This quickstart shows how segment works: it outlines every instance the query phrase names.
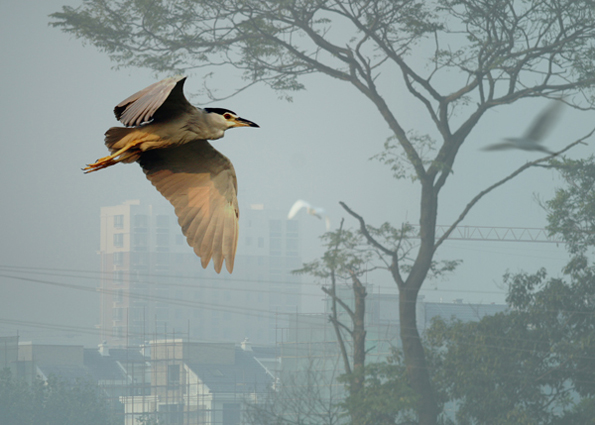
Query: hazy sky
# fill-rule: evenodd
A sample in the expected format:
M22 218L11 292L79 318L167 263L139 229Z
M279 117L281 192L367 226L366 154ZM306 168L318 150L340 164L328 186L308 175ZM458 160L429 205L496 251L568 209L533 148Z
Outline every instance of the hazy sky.
M76 5L81 1L46 0L0 1L1 104L0 127L2 134L0 162L0 336L13 334L15 328L26 329L10 320L56 323L90 328L98 322L98 294L91 290L98 285L99 207L119 204L128 199L139 199L148 204L166 203L149 183L138 165L121 165L85 176L80 167L106 154L102 134L116 123L112 113L113 106L134 92L167 75L154 75L149 71L134 69L114 70L107 56L48 25L48 15L65 4ZM326 208L336 225L345 214L337 203L344 201L374 225L388 220L397 225L406 220L417 223L418 187L408 181L394 181L389 170L369 158L380 151L390 131L370 102L349 85L321 76L306 77L307 90L294 95L294 103L287 103L266 87L255 87L227 101L208 105L230 108L243 117L258 123L261 129L233 129L213 145L232 160L238 176L240 207L259 202L284 211L299 197ZM464 259L464 263L449 280L428 283L422 293L430 300L463 298L467 302L504 302L501 275L508 269L533 271L544 265L556 275L566 259L564 251L552 244L505 243L456 241L444 244L437 258ZM520 135L545 103L534 100L488 113L469 138L455 162L454 172L441 195L439 224L451 223L475 194L529 160L537 159L540 154L511 151L492 153L479 151L480 147L499 141L502 137ZM530 171L485 198L469 215L463 225L537 227L545 226L545 214L533 199L533 193L547 199L561 182L554 173L542 169ZM590 130L586 117L567 109L561 122L546 142L553 149L559 148ZM424 119L407 97L397 91L389 97L403 116L402 121L422 132ZM197 92L203 80L196 74L185 83L187 92ZM89 292L43 283L36 280L89 286ZM575 148L571 156L588 156L594 151L592 146ZM394 292L394 286L384 277L373 282ZM38 328L27 328L32 337L48 335L48 331ZM237 88L242 82L233 76L225 81ZM305 306L305 311L319 311L319 303ZM53 272L49 269L77 269L77 273ZM325 231L320 222L313 220L311 224ZM319 291L314 285L308 285L308 292ZM206 99L193 98L194 103L204 103ZM347 217L347 225L355 226L355 221ZM29 281L5 277L18 276Z

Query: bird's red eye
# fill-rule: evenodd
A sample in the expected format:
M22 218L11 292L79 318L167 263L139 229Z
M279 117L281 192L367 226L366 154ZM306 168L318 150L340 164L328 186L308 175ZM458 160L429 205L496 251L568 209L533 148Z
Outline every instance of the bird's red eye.
M224 118L228 120L231 119L232 116L230 115L232 114L226 113L223 115Z

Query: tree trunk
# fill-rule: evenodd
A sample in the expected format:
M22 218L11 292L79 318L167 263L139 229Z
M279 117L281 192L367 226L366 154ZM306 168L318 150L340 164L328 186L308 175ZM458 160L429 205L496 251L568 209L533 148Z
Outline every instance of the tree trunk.
M401 289L399 292L399 307L401 339L403 346L404 359L410 383L413 389L419 397L417 410L420 425L435 425L437 422L438 408L435 393L432 387L425 357L424 349L417 329L416 316L416 305L418 290Z
M367 294L365 288L356 276L352 276L353 284L353 289L355 301L353 325L353 367L354 379L352 383L353 389L357 394L363 385L364 375L363 371L365 363L365 341L366 335L364 319L365 313L365 299Z
M435 393L432 386L426 361L425 353L417 327L416 308L418 293L424 281L431 266L434 252L436 219L437 215L437 194L431 181L422 181L422 190L420 220L420 236L421 242L418 254L411 271L405 282L397 282L399 289L399 308L401 340L403 345L404 360L407 370L407 374L411 385L418 396L418 417L420 425L436 425L439 411Z

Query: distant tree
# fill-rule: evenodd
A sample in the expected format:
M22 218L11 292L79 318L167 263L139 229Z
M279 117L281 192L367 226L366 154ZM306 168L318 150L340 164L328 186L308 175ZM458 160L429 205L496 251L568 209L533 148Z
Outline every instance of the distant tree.
M435 319L428 331L428 341L436 354L432 364L436 373L435 378L448 395L450 400L457 403L456 418L460 424L476 423L510 425L569 423L580 424L594 423L589 412L593 412L595 391L595 339L592 334L595 323L595 274L595 270L591 270L592 277L587 281L572 281L568 283L560 279L548 278L544 269L534 274L506 275L505 282L510 285L508 300L512 311L485 317L478 322L447 322L442 319Z
M536 424L595 424L595 342L595 265L586 254L595 247L592 231L595 227L595 160L591 159L553 161L552 165L560 170L566 182L565 187L557 189L553 199L543 204L548 209L549 231L563 237L572 256L565 270L566 278L548 278L544 268L534 274L522 273L505 275L505 282L509 288L507 299L511 311L468 323L435 320L428 332L428 340L434 354L433 362L439 387L444 388L451 400L458 403L457 418L462 425L471 423L513 425Z
M334 329L344 370L337 380L345 384L346 391L340 404L353 425L391 425L411 423L417 400L406 380L406 370L397 351L387 361L378 363L366 363L367 348L365 315L367 291L361 277L375 269L374 260L382 256L378 249L368 245L361 231L343 229L344 221L342 219L338 230L325 233L321 238L323 244L327 249L320 259L304 264L303 268L293 272L299 274L308 274L320 282L322 291L330 298L330 313L328 318ZM382 229L369 228L379 237L382 233L391 233L391 238L400 241L400 246L394 248L400 250L400 255L404 260L413 246L407 236L413 230L411 226L404 226L399 230L393 229L386 223ZM438 275L453 268L456 262L445 262L432 267L431 274ZM402 267L407 267L407 263L402 260ZM341 291L341 286L348 291Z
M406 370L399 352L395 351L393 355L384 362L372 363L366 365L361 372L361 388L356 392L349 391L342 405L352 418L357 418L358 422L352 422L353 425L411 425L417 423L415 413L417 398L407 381ZM350 385L347 375L338 378Z
M414 314L418 293L434 264L434 253L482 196L529 167L525 167L477 195L468 203L445 236L435 237L439 195L451 174L458 153L474 127L490 109L534 97L559 98L582 109L593 109L592 89L595 82L595 15L591 0L531 0L514 2L501 0L305 0L87 0L79 8L66 7L53 15L51 24L96 46L120 66L141 66L160 72L184 72L228 65L241 71L247 87L261 82L286 95L305 88L299 77L317 72L349 84L371 102L392 132L379 159L391 167L396 178L412 177L420 187L419 245L410 254L411 263L403 267L400 249L398 226L381 226L377 235L355 211L343 205L359 222L364 239L383 254L378 263L387 269L399 289L400 331L408 379L418 397L417 416L421 425L436 424L439 408ZM393 101L396 86L408 91L408 99L399 94L399 103L410 102L423 107L426 119L418 130L408 125L409 116L399 116Z
M344 394L334 385L336 368L331 375L326 376L320 372L319 368L325 360L310 358L308 367L293 374L285 375L282 380L278 382L275 389L271 389L266 398L255 403L248 403L244 416L244 421L251 425L340 425L345 424L344 418L346 413L340 404Z
M91 384L83 382L71 383L52 376L47 382L37 381L30 386L14 377L10 369L6 368L0 372L0 424L7 425L115 425L116 421L111 415L108 407L98 388Z
M334 329L343 364L343 375L349 394L356 399L363 385L366 350L365 308L367 292L360 279L361 275L367 271L366 263L369 259L369 252L363 251L353 252L356 247L361 244L360 237L352 232L343 228L344 220L342 220L338 230L334 232L328 232L322 236L323 243L327 248L321 259L305 264L302 269L293 272L299 274L308 274L316 278L322 279L330 284L321 286L322 291L331 299L331 311L328 318ZM337 279L352 282L348 285L352 295L347 299L341 296L337 287ZM359 410L349 410L352 423L362 423L359 417Z
M567 268L567 272L572 272L575 268L582 271L588 260L588 255L593 253L595 246L595 189L595 158L593 156L584 159L574 160L564 158L552 162L552 167L556 168L566 183L565 187L557 189L554 197L543 205L548 213L548 229L551 234L558 234L562 236L569 252L573 256L573 260Z
M31 403L32 399L32 394L30 388L23 382L14 379L10 369L4 368L0 373L0 424L33 424L33 418L37 416Z

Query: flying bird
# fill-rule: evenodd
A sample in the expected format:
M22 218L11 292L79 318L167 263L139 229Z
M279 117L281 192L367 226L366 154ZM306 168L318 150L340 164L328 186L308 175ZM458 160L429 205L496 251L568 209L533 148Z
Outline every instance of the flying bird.
M487 151L511 149L519 149L529 151L539 151L551 154L555 153L549 150L541 144L543 140L559 116L564 103L559 100L551 102L536 118L525 134L521 137L517 137L505 138L503 142L487 146L482 149Z
M205 269L212 258L216 272L220 273L224 259L229 274L233 271L234 259L237 247L239 211L237 197L237 179L232 163L207 141L222 138L226 130L235 127L260 127L254 123L238 116L230 110L219 108L198 108L190 104L184 95L183 88L186 77L176 76L157 82L134 94L118 104L114 109L115 117L127 127L112 127L105 134L105 143L111 154L84 168L85 174L120 163L138 162L149 180L173 206L184 235Z
M306 208L307 213L321 219L324 217L326 226L326 230L329 231L330 229L330 219L326 214L324 208L311 206L308 202L300 199L295 202L291 208L288 214L288 219L292 219L302 208Z

